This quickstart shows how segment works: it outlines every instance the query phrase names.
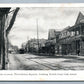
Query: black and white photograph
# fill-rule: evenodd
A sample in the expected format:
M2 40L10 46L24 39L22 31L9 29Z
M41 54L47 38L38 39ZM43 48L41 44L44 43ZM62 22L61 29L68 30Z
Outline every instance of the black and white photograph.
M0 70L84 70L84 7L0 7Z

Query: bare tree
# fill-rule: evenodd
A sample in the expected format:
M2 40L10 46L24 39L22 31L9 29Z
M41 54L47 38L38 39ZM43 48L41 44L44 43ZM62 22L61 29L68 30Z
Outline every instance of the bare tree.
M3 51L2 64L2 69L4 69L5 71L6 67L6 63L7 63L6 59L8 56L7 52L8 54L7 50L8 52L8 35L10 31L11 30L16 18L18 12L20 8L18 7L17 7L14 12L11 20L8 27L4 33L3 34L3 40L2 38L3 46Z
M6 35L8 35L14 23L18 12L20 8L18 8L20 7L16 8L13 15L9 25L6 31Z

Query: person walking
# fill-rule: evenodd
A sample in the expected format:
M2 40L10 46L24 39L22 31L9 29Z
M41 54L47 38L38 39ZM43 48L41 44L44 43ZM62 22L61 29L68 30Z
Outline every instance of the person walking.
M80 53L80 50L78 48L77 51L78 57Z

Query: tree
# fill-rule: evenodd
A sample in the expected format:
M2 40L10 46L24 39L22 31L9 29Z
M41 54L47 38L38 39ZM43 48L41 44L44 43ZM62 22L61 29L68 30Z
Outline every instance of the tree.
M8 35L14 23L18 12L20 8L16 8L13 15L9 25L6 31L6 35Z
M3 51L2 52L3 52L3 57L2 57L2 69L4 69L5 70L6 69L6 59L8 56L7 56L8 54L7 53L8 53L7 51L8 51L8 46L7 45L8 45L8 35L10 31L11 30L14 23L18 12L19 10L21 8L17 7L14 12L11 21L10 22L8 28L6 29L6 31L4 30L4 32L3 32L2 43L3 43L3 49L2 49ZM5 21L4 22L5 22ZM5 23L4 23L5 24ZM5 29L5 28L4 29Z

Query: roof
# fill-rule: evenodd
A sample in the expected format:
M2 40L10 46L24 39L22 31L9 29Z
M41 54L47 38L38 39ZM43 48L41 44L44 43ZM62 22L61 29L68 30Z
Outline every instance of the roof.
M75 24L78 24L82 22L83 24L84 22L84 16L80 11L79 13Z
M74 25L67 30L76 30L74 29L78 28L79 25L84 25L84 16L80 11L77 18L77 19L75 23L75 25Z
M61 31L61 32L66 31L72 27L68 26Z
M79 25L84 23L84 16L80 11L77 18L77 19L75 23L75 25L66 27L66 28L61 31L64 31L67 30L65 31L69 30L69 31L74 29L78 27Z

